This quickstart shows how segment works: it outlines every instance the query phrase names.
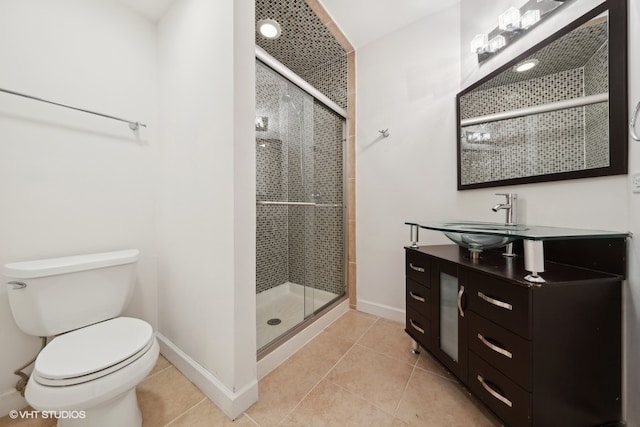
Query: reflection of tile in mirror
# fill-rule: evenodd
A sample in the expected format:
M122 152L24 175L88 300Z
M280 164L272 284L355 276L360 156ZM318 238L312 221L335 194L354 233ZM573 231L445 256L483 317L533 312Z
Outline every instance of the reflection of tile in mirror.
M268 129L268 117L264 116L257 116L255 120L255 130L258 131L267 131Z

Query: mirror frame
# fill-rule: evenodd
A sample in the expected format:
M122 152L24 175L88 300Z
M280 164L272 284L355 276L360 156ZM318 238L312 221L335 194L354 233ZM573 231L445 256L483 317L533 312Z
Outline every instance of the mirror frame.
M628 174L628 142L627 125L628 107L627 74L627 0L607 0L559 30L481 79L467 87L456 95L457 155L457 189L462 190L573 179ZM460 98L510 68L539 50L601 14L608 10L609 42L609 150L610 162L608 167L597 168L482 182L462 185L461 180L461 158L462 154L460 116Z

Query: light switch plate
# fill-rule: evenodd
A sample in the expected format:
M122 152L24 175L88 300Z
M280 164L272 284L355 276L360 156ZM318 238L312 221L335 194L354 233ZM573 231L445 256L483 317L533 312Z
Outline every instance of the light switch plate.
M640 172L637 172L633 174L631 178L632 182L631 181L632 188L632 192L635 193L640 193Z

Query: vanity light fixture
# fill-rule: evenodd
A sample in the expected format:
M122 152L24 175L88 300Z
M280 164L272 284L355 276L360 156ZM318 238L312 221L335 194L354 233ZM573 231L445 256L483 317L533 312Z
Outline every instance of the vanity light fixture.
M530 70L539 64L539 61L536 59L530 59L525 61L524 61L514 66L513 71L520 73L520 72L524 72Z
M257 29L260 34L264 37L268 39L277 39L281 34L282 30L280 24L276 20L272 19L262 19L257 22Z
M482 63L492 57L506 46L511 44L528 32L535 25L542 20L545 19L552 13L569 0L525 0L523 5L519 8L515 7L510 7L498 16L498 26L491 31L478 34L471 40L470 45L471 52L477 55L478 63Z

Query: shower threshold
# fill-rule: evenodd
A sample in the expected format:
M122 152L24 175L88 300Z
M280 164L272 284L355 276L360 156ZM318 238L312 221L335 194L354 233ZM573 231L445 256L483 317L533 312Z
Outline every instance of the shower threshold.
M257 349L261 349L305 320L305 311L307 317L337 298L338 294L308 287L305 293L305 287L295 283L287 282L256 295Z

